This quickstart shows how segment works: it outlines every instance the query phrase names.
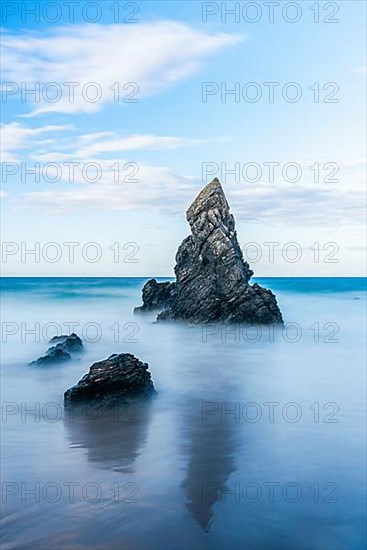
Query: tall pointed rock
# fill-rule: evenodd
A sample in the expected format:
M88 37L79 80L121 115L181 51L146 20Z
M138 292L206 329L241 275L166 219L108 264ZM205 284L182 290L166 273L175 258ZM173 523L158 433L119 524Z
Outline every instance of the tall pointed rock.
M168 294L167 283L158 283L154 280L148 281L143 290L143 298L149 296L141 308L135 308L141 311L155 309L161 310L157 320L180 320L192 323L210 322L217 321L258 323L263 324L282 323L282 316L273 293L255 284L250 286L249 281L253 273L248 263L244 262L242 252L237 239L234 220L219 180L215 177L199 194L187 211L187 217L191 230L191 235L182 242L176 255L176 283L171 283Z

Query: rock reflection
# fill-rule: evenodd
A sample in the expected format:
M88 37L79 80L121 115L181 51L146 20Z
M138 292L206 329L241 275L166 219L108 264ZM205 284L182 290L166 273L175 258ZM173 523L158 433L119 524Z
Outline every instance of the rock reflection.
M64 422L71 447L80 447L86 449L88 460L103 468L127 473L133 471L133 465L146 443L151 416L152 404L151 400L137 400L129 404L120 405L108 410L93 408L89 406L81 406L68 409L68 413L65 415Z
M233 424L221 421L220 417L203 419L201 412L201 402L196 408L196 414L187 414L185 429L187 433L188 453L189 457L186 478L182 485L187 497L186 505L189 512L203 530L208 531L213 521L213 506L222 498L222 492L229 477L236 469L234 457L236 450L236 444L233 432Z

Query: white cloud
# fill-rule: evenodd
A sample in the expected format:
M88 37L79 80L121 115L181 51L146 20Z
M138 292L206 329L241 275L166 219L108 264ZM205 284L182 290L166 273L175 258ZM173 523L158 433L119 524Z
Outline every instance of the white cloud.
M189 197L193 182L192 178L178 176L165 167L149 165L143 162L133 163L117 154L128 151L138 151L142 153L147 150L158 149L169 149L196 145L208 142L212 139L192 139L173 136L139 135L122 135L115 132L103 131L79 135L72 126L53 125L31 128L13 122L2 127L2 157L4 161L18 163L18 169L14 174L9 171L5 176L4 184L13 184L26 179L28 187L37 179L55 190L24 193L18 205L30 204L58 213L88 208L111 210L127 210L143 208L166 210L170 212L175 211L175 204L180 205L180 197ZM214 137L213 141L227 140L228 138ZM30 169L38 174L30 174Z
M1 149L0 153L2 162L18 162L23 151L31 149L37 146L40 142L38 138L40 135L65 130L68 126L54 125L49 125L33 128L26 127L16 122L2 125L0 130L1 134Z
M49 34L20 34L4 33L2 41L2 50L3 80L19 84L23 82L34 87L35 83L40 83L41 94L39 103L31 103L32 110L31 115L50 112L60 112L72 114L80 112L92 113L101 109L103 105L114 101L114 92L109 88L118 82L120 86L119 97L120 101L135 90L133 85L124 91L124 83L136 83L139 89L134 98L139 99L159 93L195 72L204 58L224 47L238 43L242 38L238 36L221 33L208 33L197 30L185 24L169 21L159 21L136 25L83 25L60 28ZM92 82L97 83L101 90L101 99L97 102L88 102L82 92L83 86ZM55 88L45 90L44 85L52 82L60 86L61 99L55 103L43 100L42 91L51 98L53 93L57 93ZM75 88L75 102L70 102L68 89L64 82L75 82L81 84ZM94 92L90 87L90 99Z
M4 154L9 158L18 158L22 153L22 160L34 167L36 162L40 163L41 180L49 185L47 190L24 193L18 198L18 207L26 206L57 214L83 210L124 211L132 210L151 211L182 215L203 184L198 178L179 176L165 166L153 166L140 160L133 164L119 153L138 151L143 155L144 151L154 149L168 149L206 143L210 139L192 139L173 136L158 136L147 134L123 135L116 132L103 131L79 135L74 127L47 126L30 129L14 123L2 127L6 135L7 148ZM229 200L237 219L248 222L257 221L264 223L307 225L317 224L322 225L359 224L365 220L365 190L364 185L365 159L357 156L353 158L347 156L337 162L341 170L336 174L338 181L334 183L313 183L309 158L302 163L302 173L310 175L295 184L277 179L276 183L268 183L265 177L257 183L234 183L233 179L224 184ZM85 178L84 167L91 163L97 163L99 175L92 169ZM49 167L45 176L43 169L47 163L59 163L59 167ZM72 171L73 177L68 162L79 163ZM21 179L19 173L9 179ZM96 173L98 181L92 182ZM50 181L56 176L56 182Z
M349 189L311 183L292 185L283 183L276 186L258 184L242 189L234 190L232 199L229 192L229 198L236 216L243 221L249 223L255 221L267 224L274 224L283 226L292 225L299 227L326 226L337 227L349 225L357 225L364 224L366 219L365 198L365 193L362 188L356 189L351 193Z
M49 125L33 128L26 127L17 122L1 125L0 131L1 135L0 151L2 162L15 162L24 161L28 158L36 162L58 162L69 160L79 161L94 158L99 155L112 155L123 152L173 149L192 146L214 142L227 142L229 137L221 137L193 139L174 136L162 136L150 134L138 134L128 135L110 131L105 131L83 134L76 134L75 129L72 125Z
M96 154L124 152L125 151L144 150L167 149L173 149L181 147L206 143L210 140L202 139L187 139L171 136L160 136L145 134L137 134L124 137L112 132L108 135L92 134L82 136L79 149L76 152L76 156L87 158Z
M103 175L97 184L73 184L68 191L62 190L44 191L29 193L22 197L22 203L57 214L83 210L122 211L134 210L155 212L182 216L185 211L204 184L194 177L181 177L164 167L157 167L139 163L137 172L133 177L139 181L130 184L129 179L118 184L114 184L111 169L111 161L99 160ZM309 183L297 184L282 183L275 186L266 182L255 183L223 184L236 219L248 223L257 221L266 224L294 225L298 226L327 225L337 227L344 225L358 225L365 222L365 192L362 185L355 185L352 193L349 188L330 185Z
M98 183L81 185L77 182L69 185L70 190L59 190L32 192L23 195L20 204L28 207L30 203L35 207L57 214L65 213L87 209L110 211L148 210L169 213L178 213L182 207L195 193L195 183L193 179L188 177L180 177L165 167L155 166L139 163L135 172L120 173L121 183L113 183L114 175L110 169L111 161L99 161L102 171L101 177ZM123 167L124 161L119 160L120 166Z

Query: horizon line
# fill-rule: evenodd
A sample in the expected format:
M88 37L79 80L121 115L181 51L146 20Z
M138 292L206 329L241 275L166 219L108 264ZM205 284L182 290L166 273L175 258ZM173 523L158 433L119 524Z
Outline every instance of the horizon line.
M172 276L84 276L82 275L68 276L4 276L0 275L0 280L3 279L176 279ZM255 279L259 278L264 279L367 279L367 275L353 276L295 276L297 277L289 276L263 276L254 276L250 279Z

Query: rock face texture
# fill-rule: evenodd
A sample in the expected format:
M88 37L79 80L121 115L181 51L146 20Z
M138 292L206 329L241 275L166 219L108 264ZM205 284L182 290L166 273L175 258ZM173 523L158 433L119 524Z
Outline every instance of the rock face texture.
M72 358L70 354L57 347L53 347L48 350L45 355L40 357L36 360L31 362L30 365L41 366L51 365L52 364L63 363L71 360Z
M55 336L48 342L51 344L57 344L48 349L45 355L30 363L30 365L36 365L40 366L58 363L62 363L71 360L74 353L80 353L84 351L82 340L73 332L70 336L65 335Z
M283 322L282 315L276 301L276 297L271 291L256 284L250 286L249 282L253 274L248 263L244 262L242 252L237 239L234 220L219 180L215 178L199 194L187 211L187 219L191 228L191 235L182 242L176 255L176 283L158 283L154 280L148 281L143 289L143 305L141 311L152 309L151 304L159 304L156 309L161 309L157 321L183 321L196 324L220 321L234 323L270 324ZM163 284L166 292L170 288L169 297L162 302Z
M143 288L142 295L143 301L143 305L134 309L134 313L144 312L158 310L163 310L169 302L171 292L176 284L169 282L158 283L155 279L152 279L147 282Z
M131 397L148 396L154 394L155 390L147 364L142 362L132 354L126 353L112 355L107 359L93 364L90 368L89 373L84 376L76 385L69 389L64 394L64 400L65 404L75 404L88 402L105 403L109 405L115 402L121 402L128 401Z
M51 344L56 344L56 349L58 347L64 351L72 353L79 353L84 351L82 340L74 332L68 336L66 335L55 336L48 342ZM54 348L49 348L52 349Z

